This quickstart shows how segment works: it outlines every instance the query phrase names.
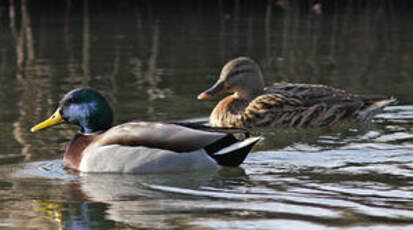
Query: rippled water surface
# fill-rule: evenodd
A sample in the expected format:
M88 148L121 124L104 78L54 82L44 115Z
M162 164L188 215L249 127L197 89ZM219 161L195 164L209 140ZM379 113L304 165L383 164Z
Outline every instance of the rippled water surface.
M413 86L413 31L411 25L413 4L409 1L321 1L321 11L309 1L175 1L169 2L123 1L119 3L99 3L88 1L0 1L0 229L318 229L413 229L413 102L411 90ZM357 93L393 95L399 99L399 104L388 107L365 124L346 124L330 129L260 129L251 131L266 138L257 145L241 167L216 170L146 175L80 174L63 168L61 159L66 145L76 131L76 127L62 126L34 134L29 133L29 127L53 113L61 96L71 89L79 87L91 87L100 90L113 105L117 123L138 118L144 120L185 120L205 122L217 100L197 101L195 96L212 84L226 61L240 55L253 57L262 67L266 82L285 81L327 84Z

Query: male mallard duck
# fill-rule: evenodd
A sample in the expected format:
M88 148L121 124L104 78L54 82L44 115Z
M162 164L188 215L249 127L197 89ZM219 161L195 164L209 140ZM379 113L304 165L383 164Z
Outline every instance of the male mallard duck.
M248 137L245 131L238 129L222 129L187 123L181 123L141 122L133 121L112 127L113 113L106 99L98 91L83 88L73 90L65 95L60 102L57 110L50 118L33 127L30 131L35 132L45 128L66 122L80 126L81 130L74 136L65 153L63 163L65 167L84 172L111 172L134 173L154 173L168 171L176 171L215 168L221 166L237 166L241 164L254 144L259 141L261 137ZM242 133L246 135L245 139L240 141L235 138L232 133Z
M209 119L211 125L221 127L233 127L252 128L262 126L267 126L318 127L329 126L335 124L340 121L346 120L350 121L367 119L374 112L396 101L396 98L390 97L352 94L342 90L323 85L283 83L277 83L270 87L264 88L264 84L262 74L260 68L255 61L247 57L239 57L228 62L223 68L217 82L209 89L199 95L197 99L205 99L228 92L233 93L219 102L212 112Z

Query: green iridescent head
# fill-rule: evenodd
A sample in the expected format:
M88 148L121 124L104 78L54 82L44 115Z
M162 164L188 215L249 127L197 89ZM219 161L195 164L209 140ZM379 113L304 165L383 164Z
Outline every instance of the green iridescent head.
M56 111L50 118L40 123L32 128L31 131L34 132L56 125L63 123L68 123L77 125L81 127L81 133L87 134L105 131L112 126L113 118L113 112L107 100L98 92L96 90L84 88L80 88L71 91L62 98Z

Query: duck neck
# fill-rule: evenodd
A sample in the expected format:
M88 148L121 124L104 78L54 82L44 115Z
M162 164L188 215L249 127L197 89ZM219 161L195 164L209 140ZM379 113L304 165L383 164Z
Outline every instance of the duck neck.
M260 70L258 68L258 70L252 73L253 74L245 75L244 78L244 83L234 88L234 97L241 99L246 100L250 102L258 96L263 94L264 92L264 84L262 75Z
M250 102L258 96L262 94L263 94L264 90L261 88L255 88L257 89L241 90L240 90L234 93L233 96L234 98L242 100L246 100L246 101Z
M97 130L85 127L82 126L79 132L79 134L90 136L88 135L97 135L102 133L106 131L108 129L104 130Z
M92 141L99 135L95 134L88 134L86 135L81 133L77 133L73 138L68 146L65 154L64 157L63 163L64 167L73 169L78 170L81 162L84 150L89 146Z
M212 126L225 127L242 127L241 121L242 116L245 110L249 103L248 101L233 94L233 95L228 96L219 102L212 112L210 116L209 121Z

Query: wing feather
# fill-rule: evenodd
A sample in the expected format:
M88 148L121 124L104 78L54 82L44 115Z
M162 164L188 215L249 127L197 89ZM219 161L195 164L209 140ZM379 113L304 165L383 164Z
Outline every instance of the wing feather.
M225 133L204 131L190 128L174 124L151 122L129 122L114 127L105 132L100 138L95 141L94 145L104 146L111 145L136 146L141 146L162 149L172 150L178 152L185 152L197 150L209 145L228 135Z

